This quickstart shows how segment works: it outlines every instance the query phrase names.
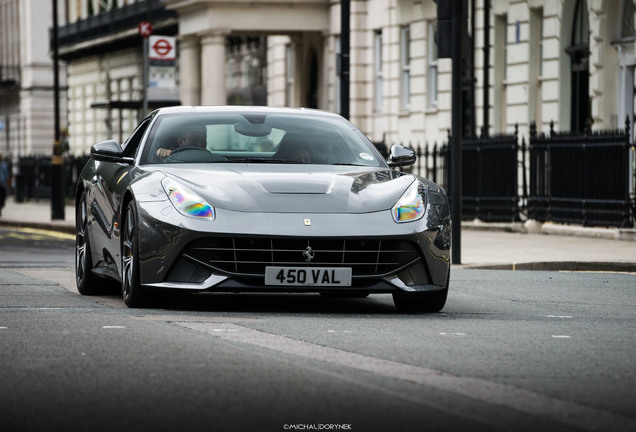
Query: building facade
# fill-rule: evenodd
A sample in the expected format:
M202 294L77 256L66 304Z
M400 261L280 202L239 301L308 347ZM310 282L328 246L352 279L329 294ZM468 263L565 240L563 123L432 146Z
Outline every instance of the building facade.
M468 2L467 36L463 53L465 95L463 99L464 134L499 133L512 132L517 124L521 134L527 134L533 122L540 131L547 131L553 121L557 130L570 131L624 127L626 120L633 123L634 87L634 0L475 0ZM226 56L224 41L230 34L268 34L267 81L268 105L308 106L339 112L338 58L340 39L340 2L332 0L262 1L196 1L166 0L164 4L178 13L183 56L180 61L183 103L225 104L224 70L219 70L220 60ZM445 141L451 126L452 62L446 58L438 58L436 40L437 10L434 0L350 0L351 72L350 109L352 121L374 140L420 144Z
M38 154L51 154L55 137L54 122L54 86L53 63L50 51L49 36L52 20L52 3L35 0L0 0L0 152L8 160L16 160L20 157ZM61 90L65 87L65 72L62 64L59 75ZM66 111L65 98L62 93L60 109L63 116ZM63 22L64 11L61 7L58 12L58 21Z
M176 14L165 9L159 0L66 0L66 20L59 30L60 58L66 63L68 86L67 90L69 146L72 154L78 156L89 154L91 144L108 139L124 140L143 116L144 99L148 110L159 106L178 104L178 95L171 95L166 98L152 96L148 91L144 92L144 72L144 44L148 39L145 30L155 35L176 36L178 29ZM147 29L143 23L151 24Z
M152 22L153 34L176 37L177 52L175 79L178 96L173 100L157 100L150 108L164 104L264 104L274 106L305 106L339 112L340 0L61 0L60 55L66 66L69 140L72 154L85 155L93 143L110 138L124 140L142 115L143 40L137 28L140 21ZM556 130L612 129L634 122L635 0L469 0L463 56L463 132L469 134L512 132L517 124L521 135L527 136L533 122L539 131L548 131L552 121ZM350 0L350 119L373 140L428 145L446 141L451 126L452 60L438 57L436 40L437 10L434 0ZM38 79L50 78L50 55L47 44L37 44L37 55L13 50L15 35L25 33L23 27L48 31L50 16L30 14L29 0L1 0L3 17L15 9L24 14L7 18L11 25L2 25L2 62L5 76L18 63L23 89L2 100L2 116L15 118L0 148L20 149L20 154L49 153L50 132L26 132L28 124L45 124L24 118L29 113L51 116L51 104L36 97L46 84L35 84Z

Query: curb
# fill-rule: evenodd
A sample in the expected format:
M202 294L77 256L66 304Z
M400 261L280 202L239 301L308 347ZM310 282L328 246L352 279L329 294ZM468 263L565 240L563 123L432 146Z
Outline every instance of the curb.
M471 221L462 221L462 229L489 231L495 231L525 234L539 234L569 236L610 239L609 240L636 241L636 228L616 228L594 227L586 227L578 225L567 225L550 222L546 222L542 223L534 220L528 220L524 222L484 222L480 220L475 220Z
M52 231L60 232L70 234L75 234L75 227L67 224L60 224L41 222L23 222L11 220L0 220L0 226L10 227L38 229Z
M522 271L546 271L599 272L615 272L636 273L636 262L592 262L570 261L556 261L554 262L532 262L504 264L477 264L473 265L469 264L456 266L459 268L468 269L497 270Z

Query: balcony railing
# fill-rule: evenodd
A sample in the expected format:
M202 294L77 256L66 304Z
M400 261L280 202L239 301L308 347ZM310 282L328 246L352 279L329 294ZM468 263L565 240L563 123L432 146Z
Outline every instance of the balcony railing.
M155 22L172 18L177 19L176 12L165 9L160 0L148 0L144 1L140 1L117 8L71 23L59 27L58 32L58 41L59 47L69 47L78 43L101 37L115 34L122 31L136 28L141 21L146 21ZM50 39L52 44L52 36Z

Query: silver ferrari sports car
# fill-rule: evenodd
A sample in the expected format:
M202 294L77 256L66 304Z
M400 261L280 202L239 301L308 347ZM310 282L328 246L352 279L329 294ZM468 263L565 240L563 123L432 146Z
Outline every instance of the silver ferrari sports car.
M315 110L256 107L173 107L156 110L147 116L121 145L112 139L92 146L90 159L79 176L76 198L76 281L80 294L94 294L102 290L105 278L120 282L124 301L130 307L150 306L162 293L187 292L315 292L325 295L362 297L376 293L391 293L398 311L435 312L445 307L450 277L450 223L448 198L443 190L431 181L392 168L413 164L416 157L411 149L394 145L386 162L370 141L357 128L339 115Z

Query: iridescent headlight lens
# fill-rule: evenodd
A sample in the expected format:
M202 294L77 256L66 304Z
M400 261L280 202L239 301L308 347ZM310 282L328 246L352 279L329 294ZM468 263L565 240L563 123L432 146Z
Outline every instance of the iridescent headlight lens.
M392 215L395 222L399 223L415 221L423 217L425 210L425 191L418 181L415 181L406 191L394 206L392 209Z
M174 206L181 214L189 217L213 220L215 219L215 213L214 208L201 197L183 185L169 178L162 179L162 185L167 195Z

